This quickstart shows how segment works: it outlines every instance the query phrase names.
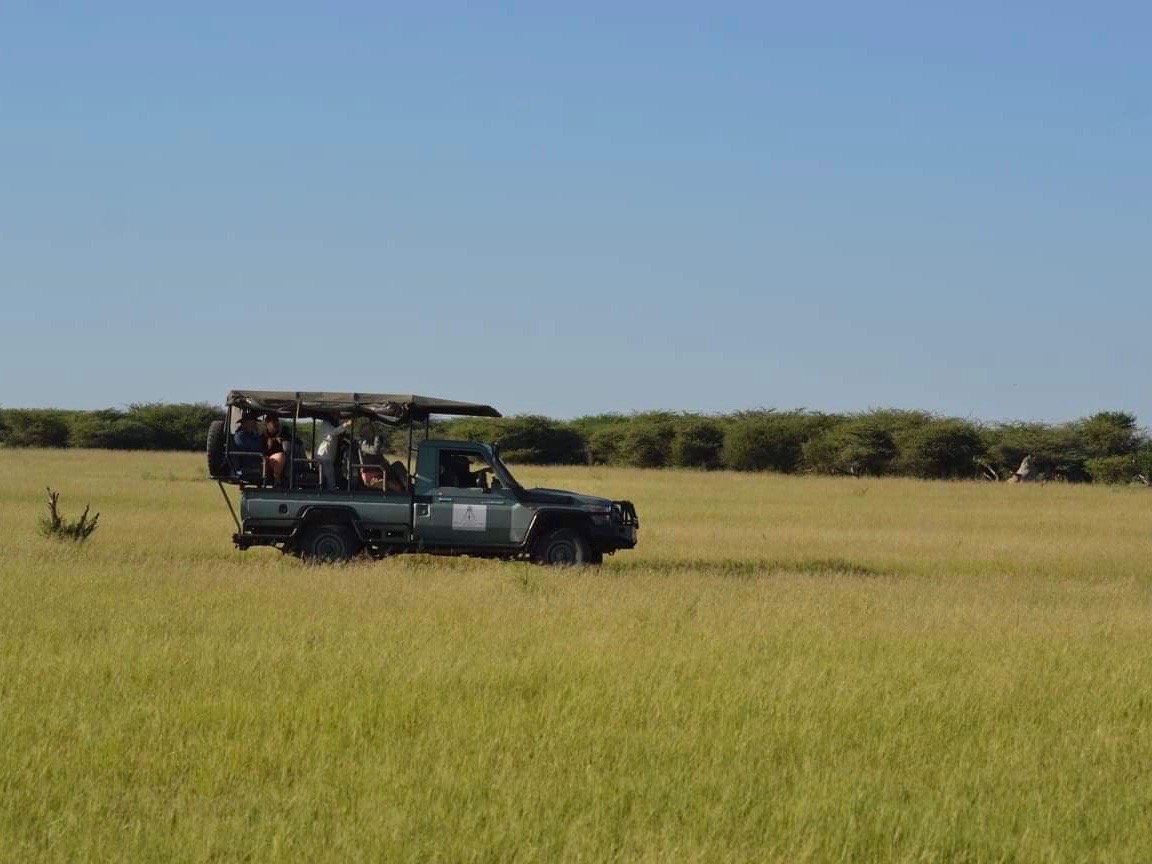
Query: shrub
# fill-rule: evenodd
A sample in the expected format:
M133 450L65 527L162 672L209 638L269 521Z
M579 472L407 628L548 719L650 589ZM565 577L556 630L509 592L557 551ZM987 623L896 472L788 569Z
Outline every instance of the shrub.
M4 422L6 429L3 441L5 445L13 447L41 447L60 448L69 446L70 432L70 412L53 409L9 409L4 412Z
M909 474L925 477L965 477L973 473L973 460L984 455L1003 477L1012 474L1027 455L1038 475L1080 481L1113 482L1135 464L1137 474L1152 476L1152 444L1131 413L1109 410L1067 424L1011 423L983 428L963 420L937 418L923 411L876 409L850 416L803 411L751 411L716 417L664 412L589 415L565 423L534 414L495 419L465 418L432 421L431 437L498 442L507 461L529 464L613 464L646 467L678 466L712 469L723 465L736 470L793 472L801 468L824 473ZM208 423L224 416L220 409L203 403L138 403L127 408L85 412L44 409L0 409L0 445L16 447L83 447L116 449L201 450ZM377 431L389 439L391 453L402 454L407 450L408 429L383 426ZM304 419L297 434L305 441L310 438L310 424ZM424 430L416 426L414 443L424 439Z
M856 416L854 420L888 432L898 452L924 428L940 420L928 412L915 410L893 409L873 409Z
M108 449L151 449L153 437L151 429L137 421L128 418L123 412L112 409L79 413L72 418L70 442L73 447Z
M1136 451L1141 442L1134 414L1115 412L1100 412L1077 423L1084 453L1087 458L1093 460L1130 454Z
M645 468L665 467L671 463L672 444L675 433L675 423L667 416L647 415L640 415L631 419L624 427L616 445L617 451L615 461L631 466Z
M829 429L817 437L806 442L803 448L803 462L806 467L822 473L846 473L854 475L880 475L887 472L897 456L898 452L892 433L873 417L866 415Z
M800 463L804 443L827 428L835 419L828 416L803 412L758 412L739 414L726 431L722 455L723 465L734 470L751 471L771 470L788 473L795 471Z
M126 419L148 430L148 442L145 449L198 451L204 447L204 439L207 428L213 420L225 418L223 411L210 405L202 403L138 403L129 406Z
M919 428L908 436L900 452L900 464L903 471L916 477L948 479L965 478L975 476L976 460L985 453L985 442L980 429L973 424L964 420L950 419L937 421Z
M588 463L602 465L619 464L622 458L620 452L620 441L622 434L622 426L606 426L594 430L586 438L586 450Z
M80 543L85 542L98 527L99 513L90 519L88 517L90 509L87 505L78 521L67 521L60 514L58 509L59 493L48 488L48 500L49 516L40 520L40 530L43 535L50 538L65 540L70 540Z
M1141 472L1138 457L1134 454L1093 458L1086 460L1085 465L1086 470L1092 481L1096 483L1115 484L1129 483L1136 479Z
M587 461L592 464L620 464L623 460L621 449L621 440L630 420L627 416L616 414L606 414L578 418L569 424L584 438Z
M673 442L680 416L671 412L649 412L630 415L609 414L578 418L568 425L584 438L586 459L590 464L609 464L639 467L660 467L672 464Z
M1009 423L996 427L985 434L989 455L994 465L1004 477L1015 472L1025 456L1031 456L1033 469L1042 476L1059 477L1076 482L1081 482L1089 479L1085 466L1085 454L1079 430L1073 423L1056 426L1038 423Z
M702 418L687 418L676 425L671 445L671 464L679 467L700 468L711 470L720 467L724 438L724 429L718 422Z
M1152 481L1152 442L1145 441L1134 455L1138 472L1150 481Z
M510 462L525 464L579 464L586 460L584 439L578 432L565 424L538 415L523 415L493 420L464 420L451 422L445 431L447 435L465 440L494 442L500 445L502 458Z
M1085 467L1093 482L1111 484L1125 484L1143 478L1145 483L1152 482L1152 442L1142 442L1135 452L1122 455L1094 458L1086 460Z

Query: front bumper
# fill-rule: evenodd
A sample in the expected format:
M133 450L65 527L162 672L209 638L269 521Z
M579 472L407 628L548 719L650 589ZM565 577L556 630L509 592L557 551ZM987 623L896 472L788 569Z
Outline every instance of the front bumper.
M601 524L593 523L590 540L594 549L601 552L613 552L620 549L630 549L636 547L639 524L639 519L634 505L629 501L615 501L610 517Z

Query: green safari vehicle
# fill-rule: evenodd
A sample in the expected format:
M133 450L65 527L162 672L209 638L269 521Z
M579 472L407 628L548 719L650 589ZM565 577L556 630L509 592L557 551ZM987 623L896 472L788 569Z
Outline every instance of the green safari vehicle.
M600 565L604 555L636 546L639 522L634 504L560 490L522 487L501 460L498 445L429 438L432 416L500 417L491 406L412 395L235 390L226 397L226 419L212 422L207 435L208 473L217 481L237 527L232 542L241 550L267 545L311 560L340 561L364 553L377 557L407 552L528 560L551 565ZM255 446L252 436L266 430L273 445ZM238 513L224 484L239 487ZM418 426L423 426L423 440L415 440Z

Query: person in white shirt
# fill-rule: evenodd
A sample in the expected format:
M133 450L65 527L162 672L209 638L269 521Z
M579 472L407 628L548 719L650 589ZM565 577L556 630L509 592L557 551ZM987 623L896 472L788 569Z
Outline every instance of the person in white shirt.
M335 461L337 457L339 438L349 433L352 423L351 419L341 423L337 417L317 415L315 424L314 455L313 461L319 466L323 488L328 491L336 490L336 468Z

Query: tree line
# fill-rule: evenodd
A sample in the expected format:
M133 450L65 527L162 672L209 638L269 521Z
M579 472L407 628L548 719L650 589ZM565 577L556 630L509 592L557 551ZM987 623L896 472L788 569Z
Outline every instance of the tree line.
M1075 482L1125 483L1152 479L1152 440L1130 412L1108 411L1066 423L1013 422L989 424L912 410L878 409L848 415L810 411L755 410L722 415L663 412L594 415L563 422L532 414L492 420L458 419L434 423L437 436L499 442L507 462L524 464L597 464L654 468L667 467L878 476L888 475L938 479L1009 478L1027 455L1034 472L1043 478ZM71 447L140 450L202 450L208 423L225 415L212 405L144 403L121 409L71 411L52 409L0 409L0 445L11 447ZM396 433L395 450L405 447L406 433Z

